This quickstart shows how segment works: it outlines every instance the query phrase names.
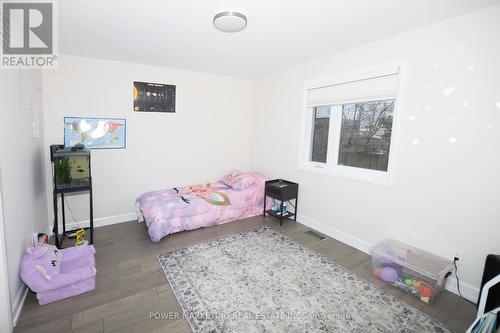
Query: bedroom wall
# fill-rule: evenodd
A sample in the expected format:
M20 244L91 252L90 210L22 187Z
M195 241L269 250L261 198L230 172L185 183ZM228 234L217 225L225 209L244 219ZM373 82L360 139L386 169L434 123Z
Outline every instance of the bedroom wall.
M6 243L4 223L2 202L3 202L2 198L1 185L0 188L0 332L12 332L12 310L10 296L10 289L8 273L7 269L8 265L7 257L6 252ZM1 183L1 173L0 175L0 185Z
M250 80L223 76L129 63L62 55L59 59L59 70L46 71L43 76L43 93L46 112L45 121L45 164L50 166L49 145L63 142L63 116L114 117L127 119L127 149L92 150L92 171L94 190L94 214L96 225L135 220L135 199L142 193L151 190L217 180L231 169L250 169L250 135L252 100L252 86ZM140 81L173 84L177 86L176 113L138 113L133 111L133 81ZM67 201L77 222L88 220L88 196L82 194L68 197ZM48 198L52 198L51 189L51 169L46 174ZM49 223L52 223L52 205L49 199ZM66 214L69 224L73 220L71 211L67 209Z
M255 80L252 161L252 168L273 176L287 178L299 183L299 221L352 244L366 251L370 245L390 236L444 256L453 258L455 248L463 250L465 255L459 265L463 293L470 298L476 297L482 274L485 256L489 253L500 253L499 231L500 163L500 45L497 40L500 33L500 5L491 8L355 48ZM385 187L299 170L298 166L304 81L332 77L337 74L393 62L400 59L407 61L400 94L400 133L397 153L395 183L393 187ZM450 96L445 96L441 91L450 85L456 89ZM454 283L447 286L454 290Z
M46 217L47 213L47 204L45 195L44 170L44 163L42 154L43 136L43 126L40 121L43 117L41 106L41 71L32 70L28 71L6 70L0 74L0 180L2 196L3 218L0 222L4 224L5 241L10 300L14 322L18 318L27 289L19 277L19 265L26 248L30 246L32 233L47 231ZM37 130L33 131L34 124Z

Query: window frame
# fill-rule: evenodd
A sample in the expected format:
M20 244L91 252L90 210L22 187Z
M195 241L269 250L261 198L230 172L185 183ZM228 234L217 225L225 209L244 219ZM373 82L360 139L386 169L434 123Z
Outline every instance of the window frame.
M403 77L402 63L373 69L360 71L330 79L305 82L303 91L304 95L302 113L302 137L299 158L299 169L320 174L389 187L394 187L396 151L399 140L399 119L401 98L399 93ZM342 165L338 164L339 155L343 105L347 104L382 100L395 99L393 119L389 149L388 167L387 171L382 171ZM307 101L309 90L325 86L354 81L387 74L395 71L396 66L398 78L397 88L394 94L386 95L362 96L355 99L343 100L315 105L309 105ZM311 161L311 157L314 107L330 105L330 120L329 124L327 156L326 163Z

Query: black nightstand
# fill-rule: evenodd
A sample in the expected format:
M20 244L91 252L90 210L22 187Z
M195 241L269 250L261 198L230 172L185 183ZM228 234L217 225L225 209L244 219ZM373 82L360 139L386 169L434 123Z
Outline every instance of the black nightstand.
M297 218L297 212L298 184L293 182L288 181L281 179L276 179L274 180L270 180L265 182L264 210L263 214L265 218L266 214L268 214L276 217L280 219L280 225L282 225L283 218L292 218L295 222ZM266 202L267 196L280 201L280 211L273 211L272 209L266 210ZM283 202L288 202L294 209L293 213L288 211L284 214L282 213L283 209ZM290 203L293 199L294 204Z

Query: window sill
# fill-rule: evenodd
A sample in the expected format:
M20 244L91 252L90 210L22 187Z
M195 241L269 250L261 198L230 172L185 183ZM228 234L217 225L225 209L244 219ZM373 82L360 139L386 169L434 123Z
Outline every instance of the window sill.
M311 172L329 176L341 178L365 183L388 187L394 187L394 181L392 175L388 172L384 172L351 167L339 166L332 168L317 164L308 164L304 163L304 164L299 165L299 170Z

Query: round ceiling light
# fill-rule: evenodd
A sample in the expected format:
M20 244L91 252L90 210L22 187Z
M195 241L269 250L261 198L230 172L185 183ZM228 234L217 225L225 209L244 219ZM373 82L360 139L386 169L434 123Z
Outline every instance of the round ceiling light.
M223 12L219 13L214 16L213 23L216 28L221 31L230 33L237 32L241 31L246 28L247 24L247 20L246 16L238 12L230 11L226 11L228 12Z

